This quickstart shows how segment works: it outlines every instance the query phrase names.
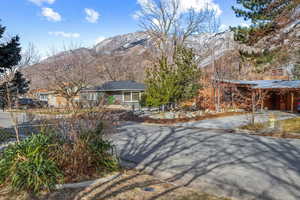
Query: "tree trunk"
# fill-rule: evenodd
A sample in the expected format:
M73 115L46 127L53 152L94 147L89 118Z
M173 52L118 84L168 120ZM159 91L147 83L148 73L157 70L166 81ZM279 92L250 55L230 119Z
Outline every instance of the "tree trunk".
M19 135L18 120L17 112L16 115L12 112L13 106L13 104L9 89L8 85L6 82L7 104L10 110L9 113L12 123L13 123L13 127L15 132L17 143L21 142L20 141ZM18 95L17 96L18 98Z

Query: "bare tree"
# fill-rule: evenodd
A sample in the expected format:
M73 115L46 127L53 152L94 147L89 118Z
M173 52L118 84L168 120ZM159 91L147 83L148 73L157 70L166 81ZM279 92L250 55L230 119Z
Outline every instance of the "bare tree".
M45 71L41 73L46 80L47 80L48 84L48 89L54 92L54 94L66 99L68 108L71 104L74 108L74 99L79 95L81 90L89 85L89 80L88 75L89 71L88 69L93 60L91 60L84 54L77 49L68 49L64 48L65 50L61 53L57 54L55 51L53 54L54 55L42 64L45 66Z
M149 37L155 44L156 47L159 51L159 55L166 56L164 57L172 58L175 52L177 46L184 46L184 44L189 37L197 34L209 31L208 28L212 30L213 28L212 23L212 17L216 17L213 14L214 10L205 9L202 11L198 12L193 9L185 10L182 9L182 6L179 0L161 0L157 1L148 1L142 6L140 11L137 14L139 18L141 27Z
M21 60L17 66L18 68L22 68L26 67L31 66L40 62L41 60L41 56L38 51L36 47L33 43L29 43L25 51L21 52L22 59Z

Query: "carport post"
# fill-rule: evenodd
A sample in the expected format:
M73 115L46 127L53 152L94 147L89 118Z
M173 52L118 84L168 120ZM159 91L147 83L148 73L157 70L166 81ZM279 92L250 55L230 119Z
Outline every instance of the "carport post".
M253 125L255 121L254 117L255 109L255 94L253 88L252 91L252 117L251 122Z
M291 95L291 112L294 112L294 92L292 92Z

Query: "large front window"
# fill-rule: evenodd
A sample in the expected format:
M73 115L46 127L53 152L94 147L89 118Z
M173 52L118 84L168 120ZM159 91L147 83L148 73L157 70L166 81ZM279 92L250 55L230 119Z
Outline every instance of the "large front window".
M139 96L140 98L140 93L138 92L132 92L132 101L134 101L138 102L140 100Z
M124 101L127 102L131 102L132 101L131 96L131 92L124 92Z
M124 102L139 102L140 98L140 93L138 92L123 92L123 98Z

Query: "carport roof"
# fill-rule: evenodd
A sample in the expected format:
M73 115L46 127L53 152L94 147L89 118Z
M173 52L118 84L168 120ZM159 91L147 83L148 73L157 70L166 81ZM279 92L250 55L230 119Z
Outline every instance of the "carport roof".
M225 80L224 82L243 85L252 85L250 86L254 89L300 89L300 80L255 80L251 81L243 80Z

